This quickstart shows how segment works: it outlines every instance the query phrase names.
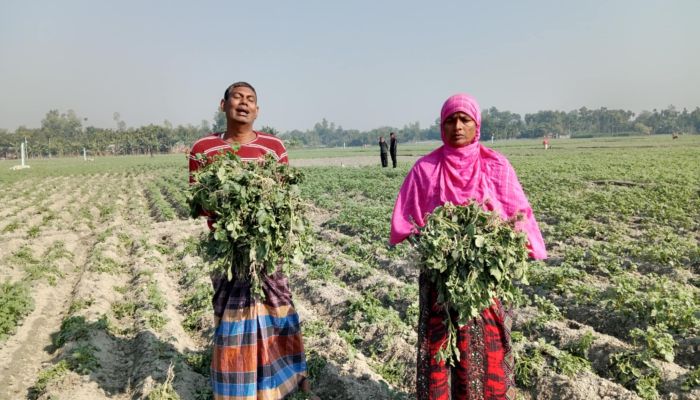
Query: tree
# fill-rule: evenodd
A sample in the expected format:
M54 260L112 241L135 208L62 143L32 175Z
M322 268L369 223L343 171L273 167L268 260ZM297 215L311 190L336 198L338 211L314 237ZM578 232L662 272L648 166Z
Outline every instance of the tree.
M273 127L265 125L260 128L260 131L263 132L267 133L272 135L279 136L279 131Z
M566 113L559 111L553 111L547 110L525 115L525 129L523 133L523 137L541 137L547 135L558 135L566 133L565 125Z
M73 110L70 110L66 113L60 114L58 110L50 110L42 120L40 130L42 135L47 141L47 152L50 157L53 154L64 155L64 153L74 154L78 154L81 147L82 140L82 123Z
M214 115L213 120L212 132L222 132L226 131L227 124L226 117L225 113L219 109Z
M114 112L113 115L113 119L117 125L117 130L120 131L125 131L126 129L126 123L122 120L119 112Z
M650 135L651 133L651 127L648 126L640 122L636 122L633 127L634 131L646 135Z
M524 127L522 119L519 114L508 111L499 111L494 106L489 109L487 109L482 113L481 136L482 140L489 140L492 136L497 139L513 139L521 135L521 133Z

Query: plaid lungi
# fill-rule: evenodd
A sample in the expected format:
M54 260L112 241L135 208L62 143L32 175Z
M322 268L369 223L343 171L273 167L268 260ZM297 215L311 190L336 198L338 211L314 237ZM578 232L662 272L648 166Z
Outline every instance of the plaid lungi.
M214 398L224 400L278 400L295 391L305 378L307 369L301 333L299 317L294 308L287 280L280 272L267 277L263 282L264 302L251 297L250 284L244 281L229 281L224 277L212 277L214 292L215 328L211 369L211 379Z

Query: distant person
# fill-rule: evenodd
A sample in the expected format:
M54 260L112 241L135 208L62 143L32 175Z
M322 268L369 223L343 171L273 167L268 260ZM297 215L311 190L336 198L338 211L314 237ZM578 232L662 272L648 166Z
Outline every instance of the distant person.
M224 274L213 274L211 278L214 290L213 301L215 327L211 365L211 382L214 399L282 399L299 389L307 394L307 398L319 399L310 393L306 361L299 318L294 306L287 279L279 270L267 276L262 284L265 300L260 302L251 294L251 283L244 280L228 280ZM288 163L287 152L282 141L273 135L253 130L253 124L259 112L256 90L247 82L236 82L226 89L219 106L226 116L226 131L209 134L195 142L189 156L190 183L194 180L191 174L212 160L212 156L234 151L232 145L237 144L236 154L244 161L256 161L270 154L280 163ZM202 209L199 215L207 216L210 229L216 218ZM197 153L205 155L207 160L201 161L196 158Z
M385 140L383 136L380 136L379 140L380 152L380 156L382 167L387 167L388 165L388 145Z
M391 222L390 244L396 244L418 233L417 226L424 226L430 213L447 202L464 204L472 200L482 202L488 199L489 208L503 218L523 217L518 226L528 236L530 257L543 260L547 254L541 233L525 194L509 161L502 154L480 144L481 112L475 99L465 94L457 94L447 99L442 108L440 116L440 128L443 145L417 161L405 178L396 200ZM513 355L511 339L511 314L509 308L496 298L491 306L457 329L456 345L460 350L460 359L453 367L435 359L436 354L445 345L447 330L444 322L446 311L443 303L439 302L437 290L426 274L421 273L419 280L419 299L417 376L416 399L421 400L473 399L515 399L515 385L513 374ZM456 311L449 310L450 318L457 319Z
M548 150L549 146L549 138L546 134L543 138L543 142L542 142L544 150Z
M391 132L390 135L390 154L392 162L393 168L396 168L397 164L397 140L395 132Z

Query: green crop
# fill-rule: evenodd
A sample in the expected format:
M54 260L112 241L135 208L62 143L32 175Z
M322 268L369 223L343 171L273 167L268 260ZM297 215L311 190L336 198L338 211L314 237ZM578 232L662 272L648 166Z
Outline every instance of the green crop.
M203 257L214 269L225 274L229 280L236 279L250 280L252 292L256 297L263 298L262 281L265 275L274 273L280 265L284 273L288 274L292 266L301 264L306 250L310 231L298 185L304 177L298 170L277 162L269 155L258 162L244 162L234 153L215 156L213 160L194 174L195 183L190 187L188 198L193 217L199 216L201 210L206 210L217 219L214 229L203 243ZM199 155L199 159L204 161L204 155Z
M33 310L34 304L29 289L26 284L20 283L12 283L7 281L0 283L0 340L4 340L9 334L13 333L17 326L23 318Z
M533 386L536 378L542 375L544 366L546 365L546 361L538 348L531 348L529 351L516 354L515 370L515 379L518 384L528 388Z
M638 328L635 328L630 331L630 335L633 341L633 344L642 346L649 350L653 355L661 358L668 362L673 362L674 356L674 348L675 342L671 334L667 333L667 329L664 324L660 324L657 326L648 326L645 331Z
M430 216L417 239L417 250L421 257L421 268L431 282L436 285L438 296L437 301L444 305L447 317L445 321L448 328L447 340L436 356L436 360L444 360L454 366L454 359L459 360L459 352L456 342L456 330L449 315L450 310L457 312L457 325L463 325L493 304L493 298L499 298L509 303L519 294L513 282L517 279L524 280L528 257L526 236L514 229L515 220L504 221L494 212L485 211L479 203L475 202L465 206L457 206L448 202L444 206L436 208Z
M572 342L567 346L567 350L568 350L573 354L580 357L585 358L588 356L588 352L594 342L597 338L591 331L587 331L577 340Z
M628 388L633 389L644 399L654 399L658 398L657 387L661 378L661 371L652 361L652 354L648 351L644 351L640 352L633 350L613 354L609 360L610 368L609 372L611 376Z
M700 387L700 367L696 367L690 371L687 375L681 386L682 390L688 391L696 387Z

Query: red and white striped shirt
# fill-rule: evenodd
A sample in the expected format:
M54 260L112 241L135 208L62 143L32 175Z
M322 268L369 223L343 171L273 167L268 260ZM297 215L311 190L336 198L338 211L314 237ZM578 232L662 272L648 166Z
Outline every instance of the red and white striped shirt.
M266 154L271 154L278 162L288 164L288 159L287 152L282 140L273 135L262 132L254 131L256 138L248 143L240 144L239 149L235 153L240 157L242 161L254 161L263 158ZM193 184L193 173L212 160L213 156L227 152L233 152L232 145L223 140L224 133L213 133L201 138L194 143L188 157L189 161L189 182ZM213 218L203 209L200 215L204 216L208 216L208 226L212 229ZM207 157L207 161L201 161L196 159L196 154L203 154Z
M262 158L268 154L272 154L275 159L281 163L288 163L288 156L282 140L273 135L262 132L255 131L256 138L248 143L241 144L236 154L240 157L242 161L253 161ZM234 151L229 143L223 140L224 133L213 133L201 138L194 143L189 155L189 161L190 183L192 182L192 173L205 164L196 160L196 154L204 154L207 158L207 160L211 160L214 155Z

